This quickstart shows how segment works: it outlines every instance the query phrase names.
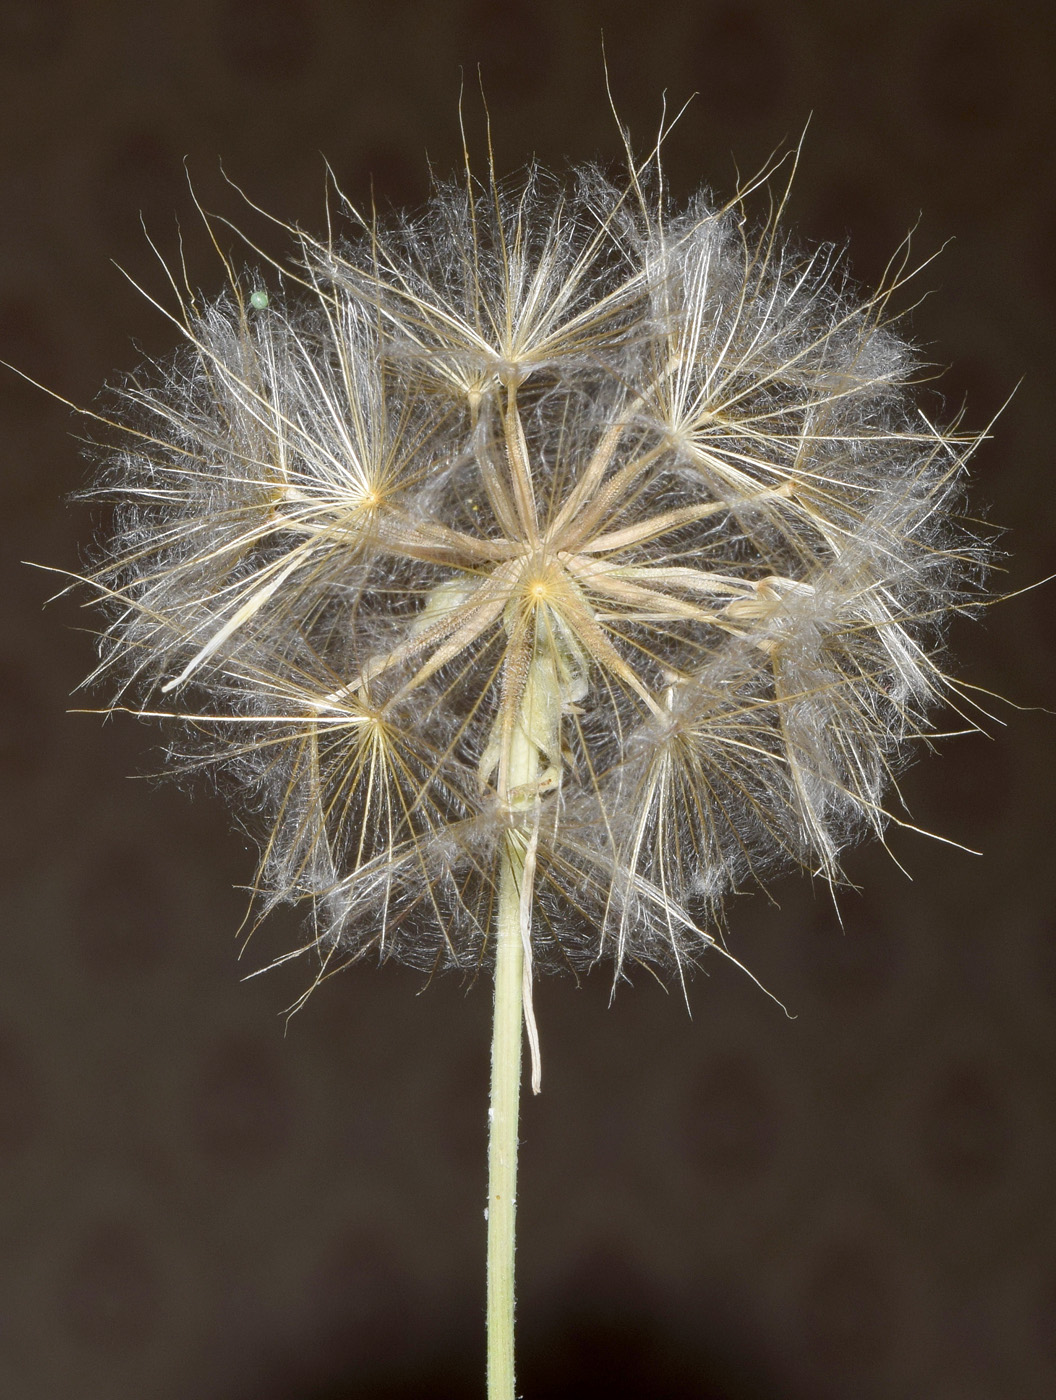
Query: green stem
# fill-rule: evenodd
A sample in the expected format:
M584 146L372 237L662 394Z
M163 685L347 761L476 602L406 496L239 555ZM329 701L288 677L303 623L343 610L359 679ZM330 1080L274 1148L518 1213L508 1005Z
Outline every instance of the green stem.
M520 887L525 859L509 839L501 870L496 931L495 993L489 1122L489 1176L487 1230L487 1400L514 1400L514 1279L515 1223L521 1047L523 957L520 924Z
M522 924L530 909L530 891L523 890L525 880L533 877L525 867L530 845L521 831L510 830L501 859L495 931L496 954L489 1121L489 1173L487 1225L487 1400L515 1400L514 1363L514 1261L518 1128L524 1004L524 946ZM538 779L538 749L524 729L517 724L511 743L506 788L510 805L520 810L531 807L531 785Z

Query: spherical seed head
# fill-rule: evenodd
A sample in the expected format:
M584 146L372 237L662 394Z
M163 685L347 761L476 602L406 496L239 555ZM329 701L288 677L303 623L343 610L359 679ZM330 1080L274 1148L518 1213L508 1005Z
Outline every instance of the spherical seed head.
M497 874L514 841L530 852L535 884L534 965L683 964L713 942L724 894L791 863L839 880L839 851L864 831L884 830L883 790L950 686L933 651L946 617L978 587L983 551L955 521L962 469L977 440L936 426L914 400L915 355L886 319L892 284L865 298L852 291L832 248L798 253L770 221L753 235L740 198L718 208L703 195L681 212L665 202L654 159L619 187L584 169L566 190L534 167L518 181L438 186L424 213L382 229L354 213L348 242L321 244L299 234L300 259L278 306L229 269L230 292L205 308L183 307L184 350L122 392L132 412L127 446L112 457L98 490L119 500L118 525L92 578L110 612L99 671L117 673L141 712L158 712L158 691L188 724L180 753L231 772L241 809L261 812L265 828L258 886L265 903L308 900L324 969L371 951L421 966L475 967L489 959Z

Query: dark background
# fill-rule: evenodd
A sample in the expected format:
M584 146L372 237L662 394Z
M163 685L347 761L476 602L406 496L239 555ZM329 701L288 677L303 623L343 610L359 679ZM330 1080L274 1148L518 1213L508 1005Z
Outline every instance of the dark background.
M70 412L9 374L0 380L2 468L0 913L0 1391L14 1400L306 1400L481 1395L488 988L362 967L319 990L285 1033L281 1012L305 985L308 968L240 980L298 937L296 920L278 918L239 963L236 936L254 856L217 800L128 779L158 767L155 732L64 712L93 652L73 603L41 607L54 582L21 559L75 568L90 530L88 512L63 501L85 479ZM842 932L823 893L801 879L733 903L732 947L796 1013L789 1021L744 978L714 962L691 986L692 1013L646 978L608 1003L607 975L538 987L545 1092L523 1114L519 1319L523 1394L794 1400L1022 1400L1056 1394L1056 941L1051 786L1056 719L996 703L993 739L956 738L912 771L904 788L919 824L984 852L976 857L902 831L890 840L912 883L876 848L851 854ZM910 224L921 258L954 239L919 282L934 292L911 316L912 336L943 364L948 407L981 428L1023 380L976 464L976 501L1008 529L1001 589L1018 590L1056 569L1051 489L1056 299L1055 23L1050 10L985 3L479 3L193 0L188 3L1 3L0 7L0 354L77 403L89 403L105 379L172 344L173 331L109 262L113 258L156 295L165 287L138 220L172 258L179 215L194 280L219 289L222 274L187 198L184 156L204 200L284 249L222 183L217 158L260 205L313 230L323 225L323 153L353 198L415 204L428 192L426 154L442 174L457 164L460 68L472 141L482 150L475 66L483 71L500 169L620 154L602 77L601 30L620 114L642 148L654 138L664 89L674 105L698 93L666 149L675 192L706 182L723 194L812 117L789 214L804 239L849 239L856 275L874 281ZM1053 588L1014 598L952 633L959 673L1026 706L1054 703Z

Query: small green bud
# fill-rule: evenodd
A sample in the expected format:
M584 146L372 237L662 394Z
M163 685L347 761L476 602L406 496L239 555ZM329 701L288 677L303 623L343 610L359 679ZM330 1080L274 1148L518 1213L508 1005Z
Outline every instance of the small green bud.
M269 305L269 299L267 293L262 290L255 290L250 297L250 303L253 308L257 310L263 310Z

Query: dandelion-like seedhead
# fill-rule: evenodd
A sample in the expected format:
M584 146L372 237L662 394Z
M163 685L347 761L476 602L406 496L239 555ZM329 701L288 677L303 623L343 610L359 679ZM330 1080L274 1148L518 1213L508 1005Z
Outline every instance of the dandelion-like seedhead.
M832 247L800 253L778 231L783 202L754 230L741 195L723 206L702 195L680 211L666 197L656 152L619 186L584 168L565 186L534 166L518 179L438 185L423 211L385 225L349 210L348 239L297 237L297 263L262 280L228 267L229 290L211 305L178 288L183 350L120 389L127 435L95 489L117 503L117 524L91 577L109 613L98 675L121 677L118 705L182 720L174 753L228 770L240 812L264 823L258 890L265 905L308 900L324 972L369 952L419 966L473 968L490 962L501 868L516 853L528 952L535 966L646 963L679 968L716 940L725 894L790 864L838 881L840 850L864 833L885 830L884 791L950 685L935 657L944 620L977 589L984 551L955 520L963 467L978 439L936 425L915 402L916 356L891 328L888 303L905 261L872 296L855 291Z

